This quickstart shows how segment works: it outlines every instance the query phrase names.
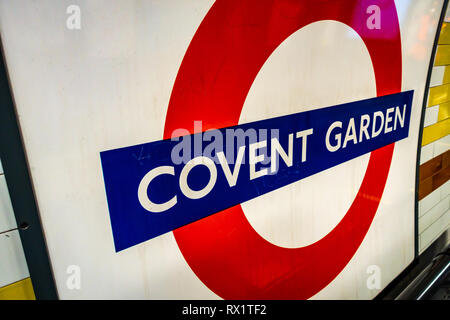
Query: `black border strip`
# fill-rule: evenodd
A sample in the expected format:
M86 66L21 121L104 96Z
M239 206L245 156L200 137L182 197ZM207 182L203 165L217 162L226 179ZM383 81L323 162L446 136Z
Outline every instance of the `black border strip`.
M449 1L450 0L444 0L439 22L437 28L431 56L425 87L423 104L422 108L419 132L416 162L415 197L414 212L415 228L414 232L415 236L415 258L419 257L419 183L420 163L422 144L424 125L424 121L427 105L432 72L434 67L434 63L439 39L442 27L445 17Z
M0 156L15 216L31 279L35 295L37 299L58 299L56 288L39 215L28 167L23 144L16 116L12 92L9 84L3 48L1 48L0 75Z

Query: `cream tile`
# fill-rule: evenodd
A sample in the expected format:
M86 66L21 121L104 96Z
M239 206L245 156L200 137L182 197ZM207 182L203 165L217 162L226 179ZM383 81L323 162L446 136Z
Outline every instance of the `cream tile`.
M445 183L445 184L438 188L439 191L440 189L440 196L441 200L445 199L446 197L450 195L450 180Z
M422 252L437 238L446 230L449 228L450 220L450 210L446 210L448 211L443 215L435 222L425 230L424 231L420 236L420 252Z
M18 231L15 230L10 232L0 234L0 287L2 287L25 278L29 277L29 274L20 238Z
M441 194L439 188L431 193L421 200L419 202L419 217L423 216L426 213L432 208L440 202L441 198Z
M0 175L0 232L8 231L17 227L16 222L7 187L5 177L4 175Z
M424 121L424 127L426 127L434 124L437 123L439 112L439 105L427 108L426 109Z
M432 159L433 158L434 146L433 144L427 144L429 145L422 146L421 151L420 164L422 164Z
M450 135L447 135L447 136L438 140L434 142L433 143L434 148L433 157L435 157L449 150L450 148Z
M430 87L438 86L443 84L443 80L445 71L445 66L435 66L437 67L433 67L432 73L430 81Z
M421 234L429 227L441 217L445 212L449 210L450 206L450 197L448 197L443 200L442 200L432 208L419 218L419 234Z

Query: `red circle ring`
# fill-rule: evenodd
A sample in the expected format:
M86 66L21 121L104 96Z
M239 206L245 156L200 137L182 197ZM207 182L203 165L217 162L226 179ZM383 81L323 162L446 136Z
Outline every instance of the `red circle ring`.
M324 20L334 20L345 24L354 29L363 40L370 54L374 70L378 96L400 92L402 77L402 63L400 29L394 0L302 0L217 0L204 18L189 46L181 65L174 85L166 118L164 138L169 138L176 128L186 128L193 132L193 121L203 120L203 130L237 125L245 99L256 76L266 60L281 43L296 31L311 23ZM294 249L279 247L263 239L249 224L240 205L228 209L173 231L179 247L189 265L202 282L223 299L308 299L328 285L344 268L356 252L366 235L378 208L388 176L394 148L393 144L372 152L362 184L354 201L345 216L333 230L320 240L308 246ZM366 25L368 6L375 4L381 8L383 27L379 30L369 30Z

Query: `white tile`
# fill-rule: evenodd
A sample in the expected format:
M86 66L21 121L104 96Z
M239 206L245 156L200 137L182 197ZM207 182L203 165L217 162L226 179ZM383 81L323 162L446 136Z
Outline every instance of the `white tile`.
M419 234L421 234L429 227L441 217L445 212L449 210L450 206L450 197L448 197L443 200L442 200L432 208L419 218Z
M435 190L431 193L421 200L419 202L419 217L423 216L423 215L431 209L440 202L441 198L440 190L438 189L436 190Z
M424 231L419 237L420 237L420 252L422 252L437 238L446 230L449 228L450 222L450 210L448 210L445 214L425 230Z
M0 232L8 231L17 227L17 226L9 194L6 183L5 176L0 174Z
M436 66L438 67L433 67L432 73L430 81L430 87L438 86L443 84L443 80L445 71L445 66Z
M422 164L432 159L433 157L434 148L433 144L427 144L429 145L422 146L421 151L420 164Z
M445 183L445 184L438 188L439 191L440 189L440 196L441 200L445 199L446 197L450 195L450 180Z
M433 157L436 157L441 154L449 150L450 148L450 135L447 135L447 136L440 139L434 142L433 143L434 148Z
M24 254L19 235L18 231L15 230L10 232L0 234L0 287L2 287L12 283L23 279L29 277L29 274Z
M426 127L434 124L437 123L439 112L439 105L435 105L437 106L434 106L426 108L426 110L424 120L424 127Z

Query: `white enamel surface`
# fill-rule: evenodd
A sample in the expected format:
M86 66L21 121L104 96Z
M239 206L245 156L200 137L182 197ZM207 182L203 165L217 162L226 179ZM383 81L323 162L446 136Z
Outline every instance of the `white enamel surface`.
M275 117L338 104L370 98L376 96L375 78L369 54L363 42L351 28L335 21L323 21L308 25L295 33L282 43L268 59L255 80L246 99L240 119L240 123L246 123L267 118ZM368 154L356 159L241 204L245 214L254 229L267 240L279 246L292 248L306 246L319 240L331 231L342 219L351 205L362 182L369 158ZM340 42L340 46L336 47L334 41ZM345 59L351 55L351 60Z
M59 294L62 299L118 298L157 299L206 299L219 298L196 277L183 258L171 232L115 254L99 156L100 151L161 139L169 97L180 63L197 28L213 1L95 1L81 0L77 2L82 9L82 30L70 31L65 26L65 9L72 1L54 1L0 0L0 31L33 183ZM324 289L312 298L370 299L381 291L366 288L367 266L378 265L382 273L381 290L412 261L414 253L414 177L419 125L426 75L442 1L430 0L400 0L396 3L399 13L403 51L403 90L415 90L409 138L396 144L391 170L378 212L361 246L344 270ZM349 44L351 30L325 22L314 40L306 28L295 36L307 38L312 47L320 52L322 37L329 37L334 42L325 45L339 56L348 51L347 61L358 61L360 68L347 68L345 74L334 74L325 80L319 61L313 55L308 64L308 52L303 53L298 66L309 64L322 78L312 74L311 83L302 82L302 87L309 86L310 94L302 95L290 103L281 102L290 96L289 92L276 95L284 108L311 108L364 98L373 93L373 71L368 69L367 51L363 51L360 38ZM253 220L251 208L244 208L246 214L260 233L283 245L296 246L312 242L332 228L340 218L360 182L361 176L342 178L344 187L354 183L349 190L341 191L342 199L312 190L314 200L308 206L314 207L331 198L331 204L341 203L342 208L327 214L327 222L320 214L314 223L321 228L304 238L295 236L292 229L287 229L292 238L276 235L283 231L283 218L273 218L273 231ZM82 282L80 291L66 288L67 268L72 265L81 266ZM258 98L257 82L252 89L255 101L249 95L244 110L244 115L255 105L263 105L271 93ZM335 174L347 175L365 165L364 160L358 159L336 170ZM310 178L330 183L326 190L334 192L337 185L318 175ZM268 107L257 117L266 118L277 114L277 110ZM322 82L326 89L319 97L313 94ZM259 82L271 81L263 69ZM295 85L295 76L284 79L286 84ZM364 77L360 84L350 75ZM345 77L349 83L334 83ZM294 53L286 52L289 62ZM344 66L332 66L337 72ZM318 23L310 28L321 28Z
M193 273L183 258L171 232L120 253L115 253L104 187L99 152L105 150L162 139L165 115L174 80L187 47L203 17L214 1L179 0L171 3L164 1L79 1L83 17L81 31L71 31L66 28L66 8L72 1L43 0L39 2L1 0L0 5L0 27L14 94L39 208L59 295L61 299L106 298L114 299L165 298L217 298ZM72 265L80 266L82 274L82 290L69 290L66 286L67 268Z

